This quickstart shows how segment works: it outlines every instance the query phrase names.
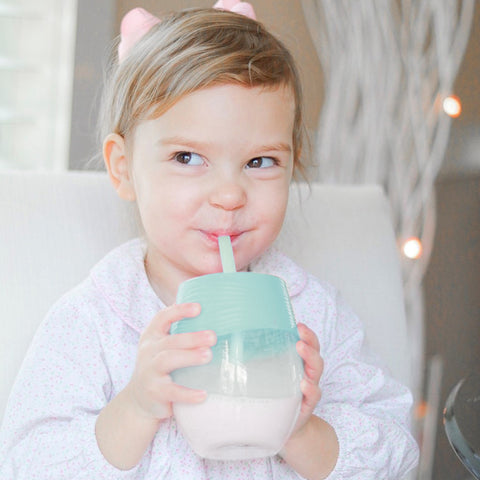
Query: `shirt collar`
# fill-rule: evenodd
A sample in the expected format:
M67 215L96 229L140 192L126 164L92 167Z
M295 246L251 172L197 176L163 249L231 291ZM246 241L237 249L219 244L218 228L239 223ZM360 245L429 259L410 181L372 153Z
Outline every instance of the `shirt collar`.
M251 265L251 271L273 275L279 277L285 281L289 295L292 298L300 294L304 289L308 280L308 274L291 259L284 254L275 247L271 247Z
M114 312L127 324L135 330L141 333L157 312L166 307L154 291L149 282L146 272L144 262L146 247L143 239L136 238L114 249L95 266L91 273L94 282Z
M166 307L158 297L150 284L146 273L144 261L146 252L145 242L141 238L136 238L114 249L93 268L91 276L95 284L112 309L125 323L138 332L142 332L157 312ZM307 282L307 274L290 259L273 246L251 265L251 271L278 276L285 281L290 297L294 297L301 293Z

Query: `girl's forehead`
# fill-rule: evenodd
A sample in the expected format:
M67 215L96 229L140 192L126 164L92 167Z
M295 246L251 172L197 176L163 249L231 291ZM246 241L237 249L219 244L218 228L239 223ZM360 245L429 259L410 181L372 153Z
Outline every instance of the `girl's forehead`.
M245 112L256 109L258 101L265 108L278 110L279 108L284 109L287 114L294 111L296 105L293 91L288 85L264 86L257 86L251 87L230 83L222 83L202 88L180 96L169 104L162 104L152 107L150 120L168 114L173 110L184 110L186 115L194 109L201 109L202 118L207 119L213 112L220 113L225 112L225 115L241 115ZM189 117L185 117L185 122L189 122Z
M258 85L250 86L238 83L230 82L218 82L206 86L202 86L185 93L182 93L152 104L147 111L146 115L139 119L139 121L157 118L165 113L180 102L188 101L189 98L201 96L205 94L211 97L216 97L220 98L225 97L224 90L231 90L231 88L254 92L258 95L264 93L268 94L274 92L282 96L283 101L291 103L296 108L297 100L294 93L294 89L292 85L286 82L272 85ZM228 98L228 94L225 96Z
M230 84L217 86L197 91L185 96L161 114L141 122L135 130L135 140L144 135L157 137L159 143L184 143L188 140L200 143L222 144L221 137L233 146L239 142L263 144L287 144L292 149L295 110L293 96L288 88L264 89L260 87L250 88Z

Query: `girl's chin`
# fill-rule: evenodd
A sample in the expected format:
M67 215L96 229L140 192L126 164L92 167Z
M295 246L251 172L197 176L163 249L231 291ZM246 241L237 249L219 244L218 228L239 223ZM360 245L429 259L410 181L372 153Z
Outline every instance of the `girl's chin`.
M224 270L222 270L222 266L220 260L215 259L209 262L205 262L203 265L199 265L199 268L198 268L195 276L200 276L210 274L220 273Z

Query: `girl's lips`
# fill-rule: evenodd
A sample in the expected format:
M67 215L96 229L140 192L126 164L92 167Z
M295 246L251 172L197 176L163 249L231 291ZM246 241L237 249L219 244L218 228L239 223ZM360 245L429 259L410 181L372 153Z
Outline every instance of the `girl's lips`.
M223 236L229 236L231 240L232 244L241 236L243 232L230 232L226 231L216 232L205 231L201 230L201 232L206 238L209 242L218 246L218 237Z

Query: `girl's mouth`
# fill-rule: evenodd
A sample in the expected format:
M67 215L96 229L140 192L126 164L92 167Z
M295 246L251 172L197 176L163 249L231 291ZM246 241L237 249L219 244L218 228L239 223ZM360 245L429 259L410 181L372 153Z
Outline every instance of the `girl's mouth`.
M229 236L233 245L236 243L237 239L241 236L243 232L233 231L209 231L201 230L201 233L206 237L209 242L218 246L218 237L223 236Z

